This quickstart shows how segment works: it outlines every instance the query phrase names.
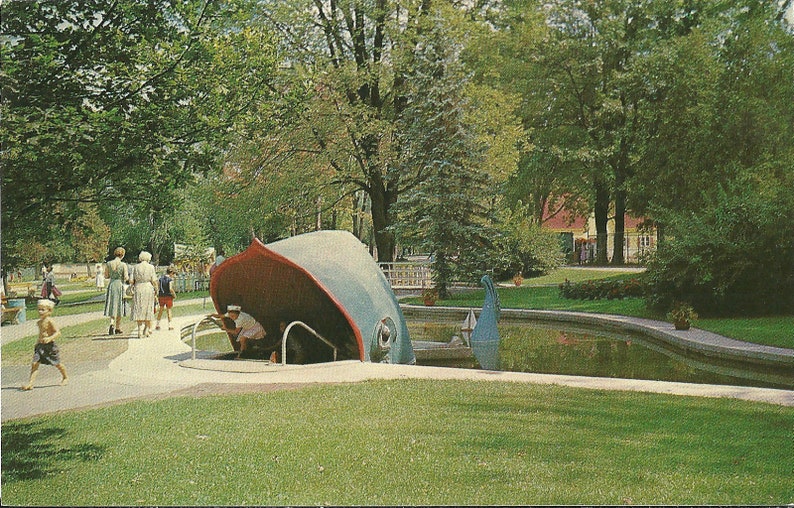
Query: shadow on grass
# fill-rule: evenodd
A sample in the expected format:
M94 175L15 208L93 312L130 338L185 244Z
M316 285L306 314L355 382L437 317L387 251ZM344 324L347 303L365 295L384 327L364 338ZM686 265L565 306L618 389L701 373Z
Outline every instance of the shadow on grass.
M106 450L104 446L88 443L65 446L60 443L69 435L66 429L46 426L39 423L4 423L2 427L2 483L28 480L41 479L63 469L69 462L78 461L84 462L100 460Z

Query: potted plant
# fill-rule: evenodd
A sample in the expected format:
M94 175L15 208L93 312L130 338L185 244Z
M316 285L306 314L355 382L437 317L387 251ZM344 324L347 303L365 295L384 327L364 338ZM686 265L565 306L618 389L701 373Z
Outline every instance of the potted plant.
M513 281L516 287L520 287L522 285L524 278L521 271L518 271L513 277Z
M422 291L422 296L425 306L433 306L438 298L438 291L434 288L427 288Z
M667 315L668 319L673 323L676 330L687 330L690 328L692 320L699 318L692 306L685 302L675 301L672 308Z

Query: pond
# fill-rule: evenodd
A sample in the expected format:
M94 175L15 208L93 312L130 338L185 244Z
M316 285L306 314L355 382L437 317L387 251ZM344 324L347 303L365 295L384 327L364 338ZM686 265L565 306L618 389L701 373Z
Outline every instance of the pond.
M734 362L676 350L669 345L635 334L588 329L570 324L559 324L537 321L520 321L503 319L499 326L501 340L500 347L501 369L506 371L652 380L794 389L794 369L775 368L746 362ZM431 320L417 317L408 317L407 322L411 339L415 341L448 342L454 335L461 336L460 322L435 317ZM220 358L227 359L234 356L225 332L215 332L197 338L197 349L217 352ZM418 353L417 364L478 369L479 365L473 357L450 360L423 360Z
M794 370L753 364L749 362L733 362L676 350L665 344L638 335L592 330L573 326L541 322L507 322L503 321L499 326L501 340L500 347L501 369L507 371L604 377L779 388L794 389ZM461 336L460 323L431 321L408 318L408 325L412 340L447 342L455 335ZM465 358L453 362L417 361L423 365L438 365L467 368L479 368L475 359Z

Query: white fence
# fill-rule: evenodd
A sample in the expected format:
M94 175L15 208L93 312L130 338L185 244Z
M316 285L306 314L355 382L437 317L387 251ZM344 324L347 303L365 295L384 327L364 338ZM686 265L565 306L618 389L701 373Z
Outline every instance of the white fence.
M429 262L408 262L378 263L387 279L391 285L392 289L421 289L432 286L431 271Z

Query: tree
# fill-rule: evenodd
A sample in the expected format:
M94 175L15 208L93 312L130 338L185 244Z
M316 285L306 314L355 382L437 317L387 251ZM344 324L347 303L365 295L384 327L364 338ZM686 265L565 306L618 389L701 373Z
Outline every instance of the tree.
M496 90L507 99L497 109L488 111L491 117L502 118L512 116L518 120L518 126L521 130L512 137L500 136L511 141L518 157L503 189L504 203L516 210L529 206L531 222L541 224L544 219L566 210L579 210L587 204L589 192L582 176L583 169L576 159L574 148L583 134L567 118L559 116L564 110L554 105L559 99L556 89L548 89L549 72L539 53L551 34L545 14L536 2L514 0L499 4L498 8L479 10L471 13L478 22L473 32L472 40L464 50L464 59L474 74L474 81Z
M206 172L223 144L230 122L249 103L271 92L266 86L272 70L274 46L264 31L226 29L243 0L223 2L192 0L181 2L158 2L89 0L41 3L9 2L3 5L2 30L2 101L3 223L3 267L12 266L22 260L14 247L36 239L45 245L53 241L46 228L30 226L44 222L71 220L82 214L78 203L97 203L102 216L108 216L119 203L141 210L140 216L160 216L169 200L162 196L189 183L195 173ZM143 244L151 249L150 238Z
M637 154L639 171L630 183L637 209L663 223L671 214L691 214L713 204L717 195L729 188L738 189L737 182L766 181L773 185L785 184L787 168L791 168L794 133L794 107L790 98L794 93L794 82L781 78L794 72L792 28L776 20L780 14L772 4L749 1L728 6L714 5L713 11L688 35L672 39L642 60L639 74L644 74L646 90L639 135L645 140Z
M488 231L487 185L491 179L482 166L487 145L480 140L467 112L472 109L465 92L468 78L456 55L461 49L442 36L444 24L437 18L416 55L414 70L410 75L406 109L398 132L402 151L401 164L409 168L417 168L426 175L419 184L403 194L400 210L404 210L405 221L399 229L406 235L416 238L423 251L431 254L435 286L441 298L447 298L449 287L455 276L465 274L476 281L480 254L491 246Z
M88 262L102 262L105 260L110 232L109 228L99 215L94 204L81 203L79 206L83 211L69 227L70 234L75 252L75 257L72 259Z
M268 2L262 15L266 22L281 30L290 65L301 78L310 81L314 92L304 111L303 124L294 134L296 150L313 156L332 172L331 181L341 189L341 194L363 191L369 198L375 240L379 260L393 261L396 243L393 226L396 220L394 206L402 192L420 184L425 176L424 170L399 164L400 145L398 125L408 106L407 93L417 52L422 46L432 16L437 16L444 6L425 0L411 0L400 2L343 0L331 2L295 0L290 2Z
M794 34L774 4L749 0L728 5L715 3L709 15L686 37L676 38L643 61L645 73L654 87L641 126L647 141L639 155L640 169L631 186L644 201L649 214L665 226L668 238L659 248L655 260L649 265L650 302L661 307L669 306L673 299L687 300L703 312L715 314L765 314L790 310L794 279L790 267L794 181L790 168L794 165L794 82L782 77L794 74Z
M530 141L522 157L519 171L511 182L511 201L531 204L538 221L548 209L552 214L562 206L577 208L587 203L594 212L598 238L597 263L607 263L607 224L612 214L615 222L613 263L623 263L623 219L631 204L629 182L636 170L637 152L642 143L637 134L646 89L642 86L645 76L638 72L637 61L668 39L686 33L696 24L701 2L628 2L624 0L599 0L592 2L565 0L542 2L510 0L500 9L491 11L487 24L495 33L487 35L493 42L485 41L481 64L483 79L497 75L502 85L522 94L521 116Z

